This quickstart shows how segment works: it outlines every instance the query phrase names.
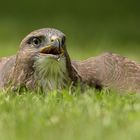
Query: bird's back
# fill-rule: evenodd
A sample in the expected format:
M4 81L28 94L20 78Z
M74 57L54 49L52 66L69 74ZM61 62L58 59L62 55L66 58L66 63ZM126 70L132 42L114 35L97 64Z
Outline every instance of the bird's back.
M132 61L125 57L115 54L109 53L105 53L105 54L92 58L86 59L88 60L74 62L72 63L77 70L79 74L82 78L82 80L90 85L95 86L107 87L119 90L130 91L134 91L139 92L140 90L140 65L133 61Z

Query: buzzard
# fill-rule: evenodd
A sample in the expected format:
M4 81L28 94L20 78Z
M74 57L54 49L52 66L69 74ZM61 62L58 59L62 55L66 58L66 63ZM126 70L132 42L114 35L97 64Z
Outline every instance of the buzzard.
M66 39L65 35L60 31L56 29L50 28L43 28L45 29L40 29L32 32L23 39L20 45L20 48L16 55L8 57L2 58L0 60L0 87L1 89L5 88L9 88L13 90L18 90L24 87L28 89L35 90L40 90L46 93L53 90L60 90L71 86L80 83L81 86L85 84L89 86L94 87L98 89L107 88L116 90L121 91L140 92L140 65L133 61L132 61L125 57L115 54L109 53L105 53L101 55L96 57L92 57L86 60L80 61L72 61L70 58L66 48Z

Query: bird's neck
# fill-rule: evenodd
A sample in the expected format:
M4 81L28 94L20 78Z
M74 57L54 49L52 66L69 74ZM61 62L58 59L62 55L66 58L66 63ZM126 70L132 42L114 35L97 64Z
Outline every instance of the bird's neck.
M69 76L69 72L67 68L66 61L65 57L60 59L59 61L52 58L46 58L42 57L37 60L34 65L35 69L34 76L35 81L37 81L37 87L41 88L44 92L46 92L54 90L60 90L66 87L71 84L71 78Z

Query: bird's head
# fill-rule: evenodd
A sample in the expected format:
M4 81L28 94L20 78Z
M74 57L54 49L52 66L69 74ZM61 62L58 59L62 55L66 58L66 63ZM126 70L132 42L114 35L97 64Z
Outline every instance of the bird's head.
M57 87L62 87L66 84L66 80L68 82L72 80L72 81L76 81L77 78L76 73L73 68L71 64L70 58L67 52L66 45L66 39L65 34L60 31L56 29L50 28L43 28L45 29L40 29L32 32L23 39L20 45L20 48L16 56L15 68L14 73L14 79L15 83L23 83L28 81L34 74L35 80L33 81L39 81L43 87L47 88L48 84L51 88L56 86ZM48 83L47 81L49 81L49 85ZM70 80L67 79L72 79Z
M42 57L48 57L57 60L61 59L67 52L66 51L66 42L65 44L66 39L65 35L60 31L56 29L48 28L43 29L37 30L32 32L23 39L20 46L20 50L24 51L26 54L26 58L27 56L30 57L36 55Z
M50 28L43 28L45 29L40 29L32 32L23 39L21 43L19 52L17 53L16 62L16 71L18 68L18 72L19 71L23 69L29 73L29 71L38 71L42 74L39 75L48 75L44 73L49 73L50 77L52 75L62 74L66 72L71 73L71 62L69 56L67 52L66 45L66 39L65 34L60 31L56 29Z

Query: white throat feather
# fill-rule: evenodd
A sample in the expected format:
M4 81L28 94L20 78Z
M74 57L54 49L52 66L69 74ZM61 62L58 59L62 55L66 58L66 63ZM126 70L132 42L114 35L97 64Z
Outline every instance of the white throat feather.
M54 90L60 90L65 87L70 83L70 78L69 78L66 66L66 61L65 57L61 57L59 60L49 57L42 56L37 58L34 65L35 69L35 73L34 76L36 83L37 81L37 86L42 89L44 93Z

